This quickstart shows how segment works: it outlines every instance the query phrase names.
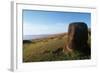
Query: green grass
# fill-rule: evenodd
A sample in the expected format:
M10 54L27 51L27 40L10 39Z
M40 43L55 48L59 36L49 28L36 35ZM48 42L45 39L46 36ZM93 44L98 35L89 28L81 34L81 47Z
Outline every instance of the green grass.
M24 43L23 46L23 62L32 62L47 61L54 61L69 60L74 60L83 59L81 58L86 59L84 57L80 57L80 52L75 52L70 55L71 54L65 54L63 51L63 50L59 52L55 53L54 50L55 52L58 48L62 48L63 49L65 45L65 42L67 45L67 34L62 34L64 35L56 35L55 37L51 37L45 38L38 40L32 40L32 42L30 43Z

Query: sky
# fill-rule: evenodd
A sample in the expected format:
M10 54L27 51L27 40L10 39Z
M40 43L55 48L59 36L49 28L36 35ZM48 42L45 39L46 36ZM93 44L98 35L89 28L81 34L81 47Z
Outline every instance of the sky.
M68 31L68 25L72 22L84 22L89 26L87 27L91 27L91 15L90 13L70 12L65 12L51 11L47 11L31 10L23 10L23 17L22 15L23 19L22 17L23 21L23 35L33 35L48 34L56 34L66 32Z

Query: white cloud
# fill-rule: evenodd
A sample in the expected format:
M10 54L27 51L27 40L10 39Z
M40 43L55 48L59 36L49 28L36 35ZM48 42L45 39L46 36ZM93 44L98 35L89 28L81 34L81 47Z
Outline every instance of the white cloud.
M55 26L48 24L50 25L44 25L40 24L42 25L38 24L34 24L24 23L23 26L23 31L24 35L32 35L45 34L53 34L57 33L66 32L67 30L67 28L65 28L69 25L65 25L63 24L62 26L62 23L57 23L53 25Z

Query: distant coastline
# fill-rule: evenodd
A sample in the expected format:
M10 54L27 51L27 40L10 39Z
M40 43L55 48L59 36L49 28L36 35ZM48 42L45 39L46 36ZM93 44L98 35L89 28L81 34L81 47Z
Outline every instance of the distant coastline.
M36 39L45 38L51 35L24 35L23 38L23 40L32 40Z
M61 33L57 34L46 34L34 35L23 35L23 40L32 40L44 38L51 37L53 37L57 35L65 34L67 33Z

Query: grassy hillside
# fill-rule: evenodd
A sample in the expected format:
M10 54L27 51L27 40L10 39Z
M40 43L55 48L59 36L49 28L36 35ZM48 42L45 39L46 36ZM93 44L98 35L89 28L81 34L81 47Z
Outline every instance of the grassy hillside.
M73 55L67 54L66 55L63 51L63 49L65 45L65 42L67 45L67 34L65 33L61 33L63 34L59 34L47 37L47 38L38 39L30 41L25 41L24 39L23 44L23 62L31 62L46 61L54 61L69 60L73 60L89 58L90 57L84 57L86 58L82 57L80 59L80 52L74 52ZM88 42L91 43L89 42L90 40L90 38L89 40Z

